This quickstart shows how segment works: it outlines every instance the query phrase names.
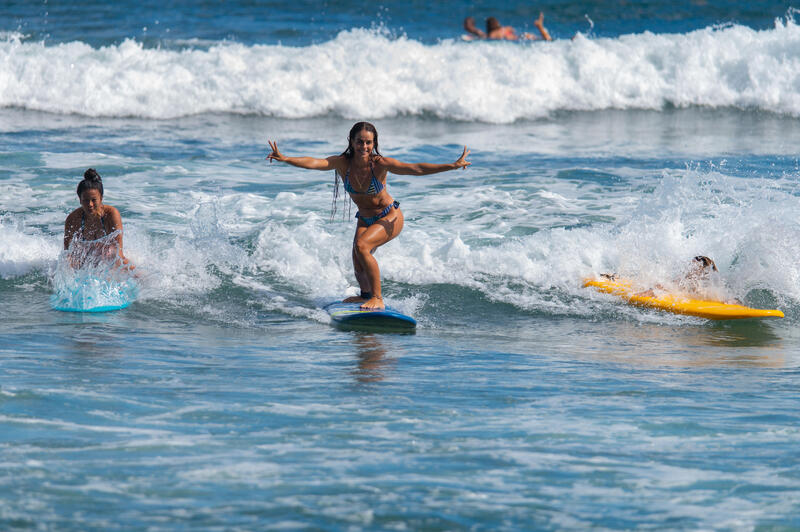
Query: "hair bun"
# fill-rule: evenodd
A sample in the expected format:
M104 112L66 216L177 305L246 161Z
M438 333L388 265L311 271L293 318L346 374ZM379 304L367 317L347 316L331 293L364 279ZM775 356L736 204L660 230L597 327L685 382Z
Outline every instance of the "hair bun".
M84 179L89 181L93 181L102 182L101 177L94 168L90 168L85 171L84 175Z

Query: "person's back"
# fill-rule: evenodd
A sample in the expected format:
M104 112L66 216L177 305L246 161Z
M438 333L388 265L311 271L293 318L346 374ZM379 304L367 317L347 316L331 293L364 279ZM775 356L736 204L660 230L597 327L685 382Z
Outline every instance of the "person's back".
M495 17L489 17L486 21L486 35L488 39L499 40L516 40L519 39L511 26L502 26Z

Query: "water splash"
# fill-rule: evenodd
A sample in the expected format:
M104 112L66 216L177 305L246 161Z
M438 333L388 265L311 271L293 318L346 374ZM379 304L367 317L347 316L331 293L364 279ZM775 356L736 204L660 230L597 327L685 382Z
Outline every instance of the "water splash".
M97 257L96 251L98 246L113 246L118 233L116 231L88 245L73 238L70 248L61 252L51 279L54 292L49 300L54 310L78 312L102 312L121 309L131 304L138 297L139 286L129 270L117 267L114 260L107 260Z

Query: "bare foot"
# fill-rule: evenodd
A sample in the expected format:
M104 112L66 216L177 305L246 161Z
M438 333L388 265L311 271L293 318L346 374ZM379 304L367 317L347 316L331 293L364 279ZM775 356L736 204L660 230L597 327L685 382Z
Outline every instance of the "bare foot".
M360 296L351 296L342 300L343 303L360 303L368 300Z
M381 297L373 297L368 300L362 304L360 308L366 310L383 310L385 307Z

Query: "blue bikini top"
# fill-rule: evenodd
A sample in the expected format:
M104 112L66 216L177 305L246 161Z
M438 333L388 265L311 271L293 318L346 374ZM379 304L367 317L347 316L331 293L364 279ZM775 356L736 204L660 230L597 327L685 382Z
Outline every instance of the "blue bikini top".
M103 230L104 236L92 240L86 239L84 235L85 231L85 214L83 211L81 214L81 227L80 225L81 236L84 241L89 242L100 240L109 234L108 233L105 228L104 221L104 216L100 217L101 226Z
M378 195L386 186L375 176L372 164L370 164L371 178L370 183L366 191L359 191L354 189L350 183L349 178L350 167L349 165L346 173L342 179L345 191L351 194L355 194Z

